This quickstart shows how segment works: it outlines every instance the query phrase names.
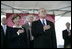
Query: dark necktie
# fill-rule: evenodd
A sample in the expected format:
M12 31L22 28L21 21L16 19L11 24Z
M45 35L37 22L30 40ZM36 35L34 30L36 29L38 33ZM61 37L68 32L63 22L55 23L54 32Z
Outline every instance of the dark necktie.
M43 25L45 25L44 19L42 22L43 22Z
M31 28L31 24L29 27L30 36L30 40L32 40L32 35Z

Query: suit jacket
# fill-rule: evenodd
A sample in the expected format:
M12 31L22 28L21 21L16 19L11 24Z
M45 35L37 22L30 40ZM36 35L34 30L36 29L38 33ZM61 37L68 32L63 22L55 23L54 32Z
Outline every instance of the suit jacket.
M67 30L63 30L62 33L64 41L64 47L68 46L67 45L71 44L71 36L68 36L68 31ZM70 32L71 32L71 31L70 30Z
M47 21L47 25L50 25L51 27L51 28L45 31L43 30L43 26L40 20L39 20L37 21L36 21L32 23L32 33L34 37L34 48L57 48L56 38L54 25L53 23L47 20L45 21Z
M7 33L9 28L10 27L6 26L7 27L6 31L6 35L4 35L4 31L2 25L1 27L1 48L6 48L7 46Z
M1 27L1 48L3 48L4 42L4 32L2 26Z
M28 23L27 23L22 26L22 27L26 29L27 35L30 41L30 32L29 28L31 28L31 25L30 27Z
M17 32L19 29L23 29L21 28L11 28L13 27L9 28L9 29L7 33L7 41L8 45L7 43L7 48L27 48L27 36L25 28L23 28L25 32L20 34L19 36L17 33Z
M30 30L28 29L32 27L28 25L30 24L27 23L22 26L22 27L26 29L27 34L27 38L28 48L30 48L30 40L31 42L30 37Z

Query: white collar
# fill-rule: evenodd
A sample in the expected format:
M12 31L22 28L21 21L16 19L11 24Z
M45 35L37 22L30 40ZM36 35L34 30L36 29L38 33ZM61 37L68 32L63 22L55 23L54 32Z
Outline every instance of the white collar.
M31 26L31 24L32 23L28 22L29 26Z
M67 29L68 32L70 29Z
M43 19L40 18L41 23L43 23L43 20L44 20L45 25L47 25L46 19Z
M47 20L45 19L41 19L40 17L40 21L44 20L45 21Z
M14 25L13 28L22 28L22 26L18 26Z
M8 25L0 24L3 26L7 26Z
M67 29L68 32L70 32L70 29Z
M71 29L66 29L69 30Z

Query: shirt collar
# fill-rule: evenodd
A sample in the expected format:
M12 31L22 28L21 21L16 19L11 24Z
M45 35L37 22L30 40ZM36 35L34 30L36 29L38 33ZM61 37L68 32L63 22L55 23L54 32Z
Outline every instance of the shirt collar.
M40 18L41 23L43 23L43 20L44 20L45 25L47 25L46 19L43 19Z
M2 26L6 26L7 25L1 24Z
M22 28L22 26L18 26L18 27L14 25L13 28Z
M46 19L41 19L40 17L40 21L44 21L42 20L46 21Z

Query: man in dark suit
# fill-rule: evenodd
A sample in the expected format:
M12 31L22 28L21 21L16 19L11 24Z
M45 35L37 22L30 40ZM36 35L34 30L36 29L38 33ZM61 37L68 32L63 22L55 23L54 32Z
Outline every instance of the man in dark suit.
M40 19L38 21L34 21L32 24L32 34L34 37L34 48L57 48L56 38L54 24L53 23L45 19L46 17L46 10L43 8L42 7L39 11L39 15Z
M31 26L34 19L33 15L31 13L30 16L29 14L27 18L26 16L26 19L27 23L22 26L22 27L26 29L28 42L28 48L33 48L33 38L31 30Z
M2 26L1 27L1 48L7 48L7 43L8 45L7 38L7 34L10 27L6 26L6 32L4 32L4 30Z
M63 30L63 34L61 35L63 35L64 43L64 48L71 48L71 35L70 24L68 21L66 24L67 29Z
M1 48L3 48L3 47L4 43L3 45L4 41L4 34L2 26L1 27Z
M6 24L6 18L4 16L1 21L2 22L1 27L1 48L6 48L6 35L8 27Z

